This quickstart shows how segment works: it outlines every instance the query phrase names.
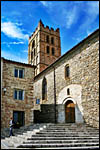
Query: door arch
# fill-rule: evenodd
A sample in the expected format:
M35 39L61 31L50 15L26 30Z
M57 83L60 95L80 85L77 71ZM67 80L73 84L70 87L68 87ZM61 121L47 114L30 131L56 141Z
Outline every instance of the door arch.
M65 103L65 122L68 123L75 123L75 103L74 105L73 101L69 100Z

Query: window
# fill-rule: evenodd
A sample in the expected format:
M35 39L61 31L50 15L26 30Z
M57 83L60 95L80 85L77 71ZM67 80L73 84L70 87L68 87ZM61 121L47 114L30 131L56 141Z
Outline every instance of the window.
M34 57L35 55L36 53L34 48L34 50Z
M51 44L54 44L54 37L51 37Z
M42 83L42 100L45 100L47 97L47 82L45 76Z
M33 58L33 50L31 53L31 61Z
M36 58L36 66L38 63L38 55Z
M46 38L46 42L49 43L49 36L47 34Z
M67 95L70 95L70 89L68 87L67 91Z
M14 76L17 77L18 77L18 69L15 69Z
M36 99L36 104L40 104L40 99Z
M70 77L70 72L69 65L66 65L65 68L65 77Z
M55 49L53 47L52 49L52 55L56 54L55 53Z
M23 78L23 70L21 70L23 69L19 70L19 78Z
M14 71L14 77L20 78L24 78L24 69L15 68Z
M33 40L32 46L32 50L34 48L35 44L35 40Z
M22 90L14 89L14 99L17 100L24 100L24 91Z
M49 46L47 46L47 54L49 54Z

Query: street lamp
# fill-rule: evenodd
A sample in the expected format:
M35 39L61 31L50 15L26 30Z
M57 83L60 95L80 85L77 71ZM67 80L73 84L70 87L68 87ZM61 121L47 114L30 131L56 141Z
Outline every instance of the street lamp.
M7 90L4 86L3 90L4 94L5 94Z

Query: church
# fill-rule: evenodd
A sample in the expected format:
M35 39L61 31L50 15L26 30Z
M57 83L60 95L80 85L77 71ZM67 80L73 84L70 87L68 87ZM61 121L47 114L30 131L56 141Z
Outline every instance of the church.
M58 28L55 30L46 25L46 28L40 19L37 27L33 33L29 38L28 51L28 64L23 63L5 59L6 58L1 58L1 128L5 128L9 127L9 122L11 117L13 117L15 123L20 126L29 125L33 123L86 123L94 127L99 128L99 28L94 32L61 56L61 52L60 29Z

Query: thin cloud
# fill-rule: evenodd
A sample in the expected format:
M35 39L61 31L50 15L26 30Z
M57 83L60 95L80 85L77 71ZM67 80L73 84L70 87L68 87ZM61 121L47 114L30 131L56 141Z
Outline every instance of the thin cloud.
M24 44L24 42L22 41L18 42L3 42L0 44L6 44L9 45L7 44L12 45Z
M40 2L43 6L47 7L51 5L52 5L52 3L48 1L40 1Z
M2 32L7 36L11 38L15 38L19 39L28 40L28 36L29 38L28 34L24 34L20 28L15 24L17 23L13 23L9 21L10 22L1 22L1 32Z
M77 8L75 7L71 10L73 11L66 12L66 27L69 28L71 27L71 25L76 23L78 18L77 15Z
M86 25L88 28L88 24L90 25L95 21L96 17L99 13L99 2L97 1L85 1L87 2L81 1L65 1L67 2L60 1L56 2L58 1L40 1L40 2L47 10L50 16L53 14L54 14L52 18L53 18L53 22L58 25L59 21L60 22L60 26L65 27L68 29L72 27L72 25L75 25L80 20L82 21L78 23L80 24L79 25L78 28L80 25L80 29L82 26L82 28L86 28ZM55 12L56 9L56 14ZM82 15L83 17L80 16ZM88 22L90 23L87 23Z
M28 53L28 50L25 50L22 52L27 53Z
M81 31L85 31L83 30L87 31L87 36L88 34L88 30L91 30L92 33L94 31L90 29L93 29L93 27L92 27L95 22L95 21L99 14L99 2L95 1L91 1L93 2L88 2L86 5L85 9L84 10L85 14L86 14L84 18L84 21L79 28L79 33Z

